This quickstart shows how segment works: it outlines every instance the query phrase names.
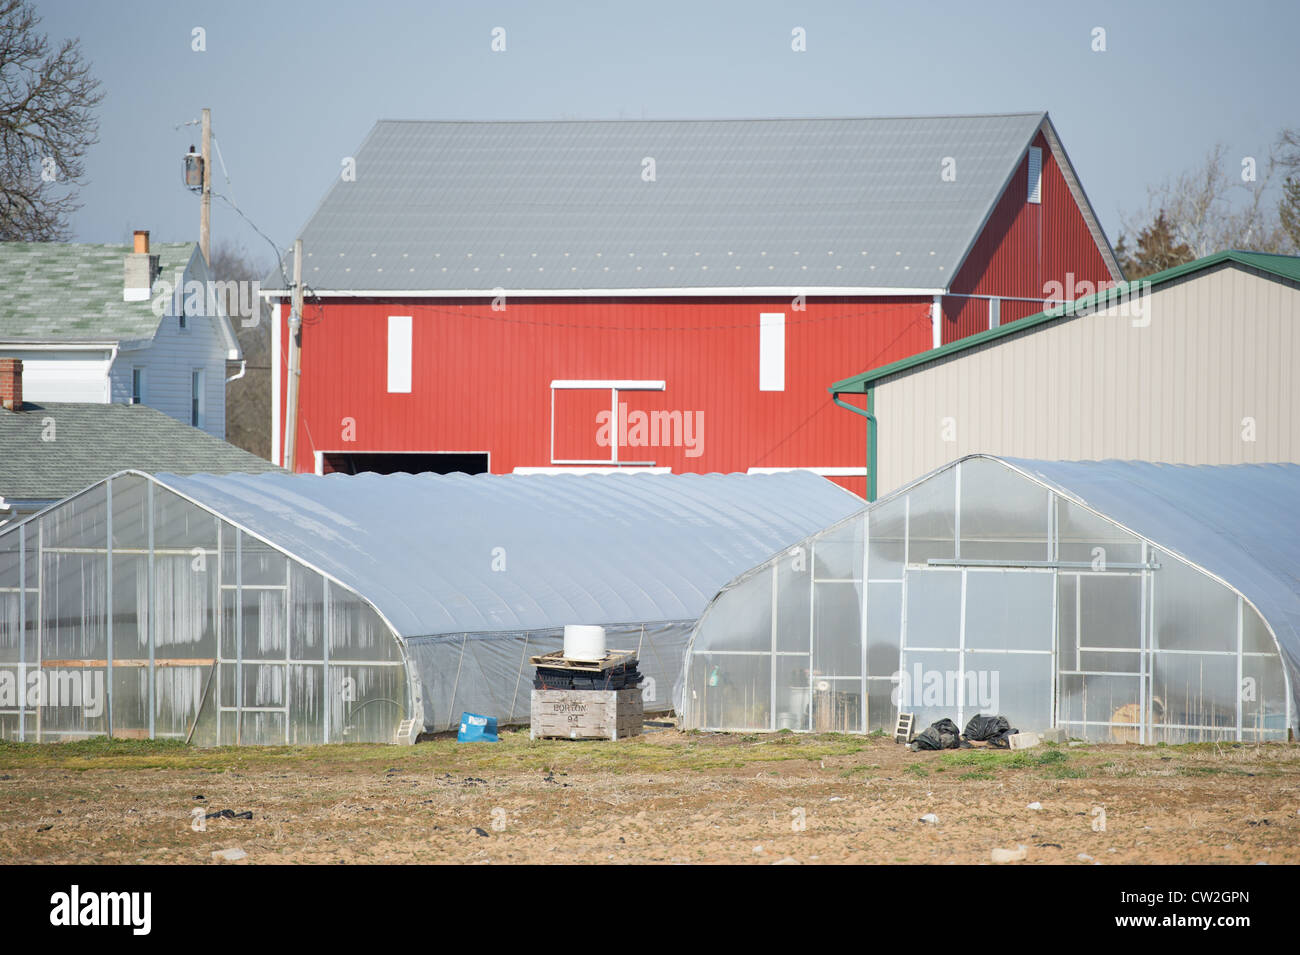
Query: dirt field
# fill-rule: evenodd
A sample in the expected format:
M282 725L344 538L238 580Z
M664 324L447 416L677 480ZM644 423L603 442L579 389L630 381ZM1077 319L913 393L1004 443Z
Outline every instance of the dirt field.
M527 732L506 732L498 744L465 744L444 738L409 747L352 746L200 750L172 744L98 740L48 745L0 743L0 863L210 863L215 849L242 848L251 863L422 862L472 863L598 862L619 863L988 863L992 849L1026 847L1026 863L1300 863L1300 745L1047 746L1016 753L983 750L916 754L885 739L847 736L717 735L660 730L637 740L615 743L529 742ZM252 819L211 818L196 832L191 813L201 806L200 816L225 810L252 813Z

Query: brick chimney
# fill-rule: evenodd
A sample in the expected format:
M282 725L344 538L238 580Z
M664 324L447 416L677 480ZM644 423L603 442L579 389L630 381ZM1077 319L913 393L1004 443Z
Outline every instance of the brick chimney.
M128 302L145 301L150 300L153 281L160 271L159 256L149 254L149 232L145 230L135 230L133 240L133 252L125 257L125 266L123 300Z
M23 405L22 382L22 360L14 358L0 358L0 406L9 411L20 411Z

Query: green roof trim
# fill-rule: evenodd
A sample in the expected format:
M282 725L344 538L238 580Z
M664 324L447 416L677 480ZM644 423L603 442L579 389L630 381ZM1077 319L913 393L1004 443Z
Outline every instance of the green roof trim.
M0 342L112 342L152 340L160 322L149 300L127 303L123 298L125 256L133 251L131 245L36 242L0 242L0 287L5 291L0 306ZM159 257L160 279L174 280L174 273L185 271L196 251L196 243L154 243L150 251Z
M945 359L951 355L1075 315L1088 312L1099 306L1103 308L1136 291L1166 283L1200 271L1226 263L1234 263L1300 283L1300 256L1232 250L1227 250L1159 272L1140 280L1118 284L1113 287L1048 310L908 357L900 360L836 382L827 388L831 394L865 393L881 380L920 366Z
M122 470L177 473L258 473L283 471L272 463L145 405L78 403L26 402L21 413L0 410L0 497L9 501L60 500Z

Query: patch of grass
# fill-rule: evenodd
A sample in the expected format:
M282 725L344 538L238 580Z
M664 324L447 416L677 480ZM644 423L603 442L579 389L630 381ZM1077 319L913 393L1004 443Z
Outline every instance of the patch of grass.
M985 748L942 753L940 757L941 764L956 767L963 766L987 769L1020 769L1054 765L1065 762L1069 757L1064 751L1057 749L1011 751L987 749Z
M1216 753L1232 750L1240 750L1246 748L1257 748L1258 744L1233 741L1227 742L1211 742L1188 743L1171 746L1165 742L1155 743L1156 748L1167 748L1175 754Z
M840 772L840 776L844 778L851 778L859 774L867 774L875 767L867 765L860 765L845 769Z
M527 728L504 728L497 743L459 743L448 733L410 747L375 744L337 744L313 746L258 746L201 748L176 741L151 741L97 738L61 743L20 743L0 741L0 769L145 769L162 768L234 772L274 765L286 768L381 774L392 767L404 774L458 774L482 776L495 771L603 771L653 774L678 770L699 771L742 768L748 765L803 759L820 760L853 755L873 745L857 735L770 734L748 745L743 737L724 734L657 734L620 741L530 740Z
M165 755L191 751L193 747L180 740L170 739L146 740L111 738L104 735L39 746L54 747L58 753L71 757L91 757L125 755ZM34 744L0 740L0 757L33 752Z
M904 770L908 774L919 777L927 777L930 773L929 768L920 763L914 763L907 766Z
M1076 779L1087 778L1089 774L1086 768L1079 766L1064 766L1056 765L1048 768L1040 775L1047 779Z
M1248 775L1244 770L1234 767L1208 765L1181 766L1177 769L1182 775L1191 776L1203 776L1224 774L1229 775Z
M964 773L958 776L959 779L964 781L987 780L995 779L995 775L991 772L983 770L976 770Z

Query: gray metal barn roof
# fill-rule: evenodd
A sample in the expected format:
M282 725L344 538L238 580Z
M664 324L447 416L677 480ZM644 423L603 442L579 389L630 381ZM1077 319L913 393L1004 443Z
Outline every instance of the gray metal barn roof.
M1165 549L1218 576L1252 602L1272 628L1293 673L1300 673L1300 464L1180 465L1117 460L1069 462L1000 458L1004 462L1082 502Z
M599 624L694 619L726 581L783 548L861 508L862 500L809 471L770 475L328 475L154 475L154 479L337 579L372 602L402 636L542 629L573 623Z
M663 121L473 122L380 121L357 151L355 181L336 180L304 228L304 281L315 291L620 290L767 288L946 289L1039 129L1043 128L1086 218L1095 219L1044 112L996 115L884 118ZM940 177L945 156L956 161L956 181ZM642 178L646 158L654 159L654 181ZM279 270L265 281L266 288L281 288ZM1099 244L1110 252L1098 225Z

